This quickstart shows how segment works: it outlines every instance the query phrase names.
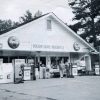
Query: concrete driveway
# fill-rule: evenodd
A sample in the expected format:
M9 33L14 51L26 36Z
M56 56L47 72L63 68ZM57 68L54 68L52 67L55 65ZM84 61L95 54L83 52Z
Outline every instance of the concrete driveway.
M77 76L74 78L63 78L47 79L39 79L35 81L25 81L24 83L16 84L0 84L0 100L100 100L100 76Z

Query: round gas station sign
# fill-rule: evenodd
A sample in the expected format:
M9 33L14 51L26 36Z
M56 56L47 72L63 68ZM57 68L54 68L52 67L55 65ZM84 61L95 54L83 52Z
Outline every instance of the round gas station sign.
M20 42L19 42L18 38L14 37L16 36L12 36L8 38L8 43L9 47L13 48L11 49L16 49L19 45Z
M79 51L80 49L80 45L79 44L75 42L73 45L75 51Z

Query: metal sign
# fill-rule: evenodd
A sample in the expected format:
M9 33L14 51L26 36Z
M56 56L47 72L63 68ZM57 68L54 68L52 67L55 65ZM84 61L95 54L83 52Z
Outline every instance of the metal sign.
M14 36L12 36L8 38L8 43L9 47L13 48L11 49L16 49L19 45L19 40Z
M14 75L13 72L14 74L13 69L12 63L3 63L1 64L0 65L0 83L10 83L14 81Z
M79 44L75 42L73 45L75 51L79 51L80 49L80 48Z

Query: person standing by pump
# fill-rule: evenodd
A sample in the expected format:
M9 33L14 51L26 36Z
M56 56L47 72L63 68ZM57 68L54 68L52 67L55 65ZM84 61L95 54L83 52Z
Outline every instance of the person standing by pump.
M59 65L60 78L63 78L65 65L64 66L64 61L62 59Z

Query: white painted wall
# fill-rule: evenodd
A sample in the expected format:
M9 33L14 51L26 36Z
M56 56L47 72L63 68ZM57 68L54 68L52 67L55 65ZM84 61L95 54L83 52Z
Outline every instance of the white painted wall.
M27 51L25 50L31 51L29 50L36 51L41 51L62 52L76 52L73 47L74 42L77 42L80 46L80 50L77 52L88 52L88 50L84 48L88 48L87 47L80 39L75 36L68 30L64 28L61 24L51 17L47 16L45 16L41 18L27 24L13 30L0 36L0 43L4 44L3 45L3 48L1 49L6 50L23 50ZM20 44L18 48L16 49L12 49L9 47L7 42L9 37L12 37L10 36L14 36L18 38L20 42ZM47 30L46 27L47 27L46 25L46 21L48 18L52 20L52 30ZM42 45L43 47L41 48L33 48L33 44ZM59 49L55 49L51 47L53 46L61 46L61 48ZM49 48L47 48L44 46L49 46Z

